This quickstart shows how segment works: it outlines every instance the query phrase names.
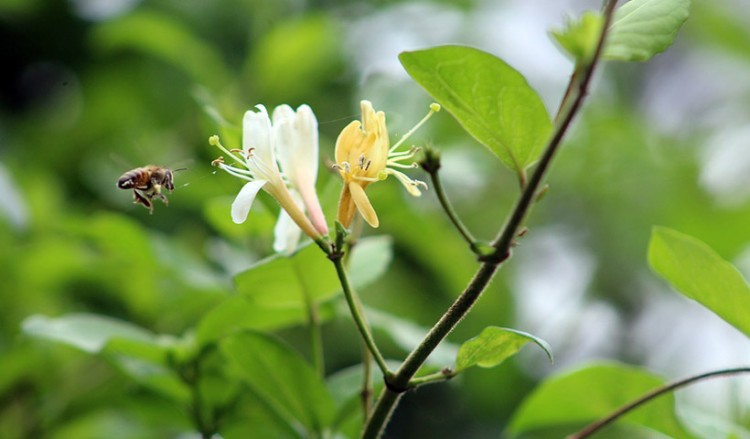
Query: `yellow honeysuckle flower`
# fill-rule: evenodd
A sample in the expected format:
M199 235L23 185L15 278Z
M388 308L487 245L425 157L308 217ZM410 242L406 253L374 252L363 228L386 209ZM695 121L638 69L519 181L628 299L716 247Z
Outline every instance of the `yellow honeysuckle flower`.
M401 161L412 159L420 148L413 146L404 152L397 150L412 133L417 129L435 112L441 110L438 104L430 105L430 112L396 144L390 146L384 111L375 111L371 102L364 99L361 103L362 121L353 121L344 128L338 137L335 149L336 163L333 167L338 170L344 183L339 204L338 221L347 228L357 210L369 225L375 228L379 226L378 217L367 196L365 190L369 184L386 179L390 175L394 175L404 186L412 196L421 196L420 186L426 188L426 183L411 178L396 168L414 168L418 166L416 162L405 164Z

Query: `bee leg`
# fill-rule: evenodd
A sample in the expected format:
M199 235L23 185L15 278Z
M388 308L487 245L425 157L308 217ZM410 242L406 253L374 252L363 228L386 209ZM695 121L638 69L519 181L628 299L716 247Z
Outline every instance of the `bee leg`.
M147 195L142 193L138 190L134 190L134 203L137 204L141 204L145 207L149 209L150 213L153 214L153 205Z
M158 198L159 199L166 205L170 204L169 203L167 198L164 194L158 193L159 194L154 194L154 198Z

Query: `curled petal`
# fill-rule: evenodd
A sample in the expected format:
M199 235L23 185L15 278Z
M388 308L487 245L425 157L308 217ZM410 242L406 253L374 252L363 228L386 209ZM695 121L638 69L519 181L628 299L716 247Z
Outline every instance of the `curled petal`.
M351 182L348 186L351 194L351 198L362 216L371 227L376 228L379 226L379 221L377 215L368 198L363 187L355 182Z
M243 223L247 218L251 207L258 192L267 182L266 180L255 180L245 184L238 194L231 206L231 214L233 222L237 224Z

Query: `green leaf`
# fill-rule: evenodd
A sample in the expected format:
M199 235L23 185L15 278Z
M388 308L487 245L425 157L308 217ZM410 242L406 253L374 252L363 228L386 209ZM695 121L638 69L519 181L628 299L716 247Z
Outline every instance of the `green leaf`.
M610 413L623 405L664 384L663 379L638 368L612 363L591 365L553 377L545 381L527 397L511 420L509 430L514 436L531 431L559 426L592 422ZM692 437L681 425L674 411L674 398L671 393L656 399L619 419L618 423L643 426L665 434L670 437L688 438Z
M228 337L221 344L221 350L233 366L241 379L250 386L253 392L290 423L298 423L304 426L307 432L320 432L332 422L335 410L333 399L322 381L310 365L296 352L276 339L261 333L246 332Z
M551 361L553 360L551 350L547 342L527 333L511 329L496 327L487 327L480 334L461 345L456 358L456 373L475 365L484 368L489 368L497 366L510 357L514 355L529 342L533 342L543 349Z
M740 272L731 264L723 259L706 244L695 238L665 227L655 227L652 232L648 253L648 260L653 270L669 282L674 288L687 297L697 301L712 311L746 335L750 337L750 321L747 317L750 312L750 288Z
M249 269L235 276L235 282L239 293L263 306L274 307L300 307L304 302L304 295L308 293L313 300L324 300L340 289L333 265L315 245L308 245L290 257L277 254L263 260Z
M399 59L409 75L435 98L473 137L492 151L507 167L520 173L537 159L548 137L552 126L543 102L520 73L495 56L473 48L458 46L442 46L424 50L400 53Z
M120 370L140 384L161 394L179 403L188 404L191 398L190 389L171 368L157 362L166 360L166 349L161 350L160 358L155 357L156 352L143 344L139 346L133 341L121 339L115 339L108 343L103 352Z
M332 429L338 433L343 434L347 437L358 437L362 426L361 394L363 377L361 364L338 371L326 378L326 383L327 387L333 398L337 407L336 414L332 423ZM383 385L383 379L377 379L373 381L373 394L378 395Z
M269 331L299 325L307 321L308 317L302 306L296 307L276 307L262 305L242 297L229 297L228 299L208 312L200 321L196 330L196 341L200 346L204 346L234 332L246 329ZM334 314L333 307L330 303L323 303L319 308L319 317L321 322L325 322Z
M581 16L580 20L571 19L563 31L552 31L552 35L564 50L568 54L575 60L577 65L585 65L590 60L594 53L603 22L602 14L594 12L588 11Z
M110 360L124 373L139 383L181 403L189 401L190 395L189 390L171 369L168 364L168 353L175 343L173 337L158 337L146 330L130 323L104 316L89 314L70 314L56 318L35 315L28 318L22 324L23 330L30 335L63 343L93 354L101 354Z
M335 295L341 288L334 267L316 245L309 245L290 257L275 254L236 276L235 281L239 292L256 303L267 307L288 308L301 308L304 304L304 294L308 293L313 301L324 301ZM356 288L361 288L374 281L384 273L391 259L391 243L390 238L364 238L355 247L351 256L349 273L352 285Z
M605 59L621 61L645 61L668 48L673 42L678 31L689 15L690 0L631 0L620 7L615 13L608 37L603 55Z
M353 249L348 268L350 276L350 281L353 286L358 289L365 287L380 278L386 271L393 257L392 246L392 238L389 236L375 236L359 240Z
M99 353L109 341L115 338L122 338L136 341L151 342L153 338L153 334L142 328L127 322L104 316L84 313L80 314L71 314L55 318L51 318L39 315L28 317L22 324L23 331L30 335L64 343L90 353Z

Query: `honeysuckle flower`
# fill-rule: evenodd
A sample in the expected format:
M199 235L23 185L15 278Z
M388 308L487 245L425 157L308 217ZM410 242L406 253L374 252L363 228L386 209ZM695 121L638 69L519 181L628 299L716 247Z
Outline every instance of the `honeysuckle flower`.
M362 120L352 122L344 128L338 137L335 149L336 163L333 167L338 170L344 183L339 203L338 221L347 228L357 210L367 223L374 228L379 226L378 217L365 192L368 185L385 179L390 175L395 176L413 196L421 196L420 187L428 188L424 182L411 178L398 169L413 168L418 166L416 162L402 163L413 158L420 148L414 146L404 151L397 150L407 139L418 128L434 113L440 110L438 103L430 105L430 112L395 144L390 147L385 115L383 111L376 112L370 101L362 100L361 105Z
M234 161L236 165L226 164L222 155L212 163L232 175L248 181L242 188L232 204L231 213L233 222L240 224L245 221L258 192L262 189L274 197L281 207L281 212L274 230L274 250L289 253L294 251L301 231L317 241L329 232L314 187L317 174L318 139L317 122L311 109L304 104L296 112L286 105L278 107L274 111L272 123L264 106L259 104L256 111L246 111L243 121L242 149L227 149L220 142L218 136L211 136L209 143L216 146ZM305 215L305 206L310 213L312 220Z
M305 105L300 106L296 112L287 105L281 105L274 109L272 117L277 141L278 160L292 187L298 191L314 226L321 234L328 235L328 229L315 188L318 169L319 146L317 121L314 114L309 106Z

